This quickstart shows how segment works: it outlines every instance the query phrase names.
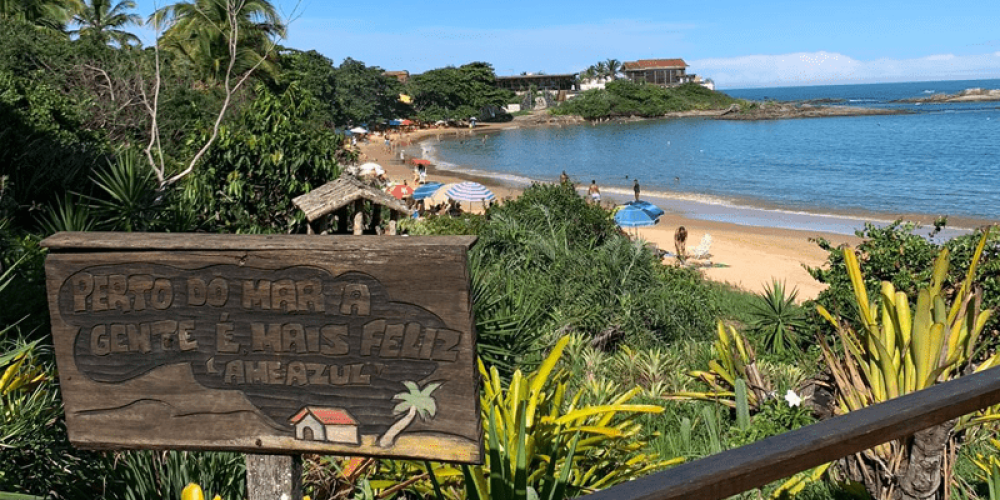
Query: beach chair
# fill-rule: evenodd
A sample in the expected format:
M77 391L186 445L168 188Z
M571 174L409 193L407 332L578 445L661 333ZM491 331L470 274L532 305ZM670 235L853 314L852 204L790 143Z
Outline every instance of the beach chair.
M695 259L706 259L711 256L710 250L712 239L710 234L706 233L697 247L689 253L688 257Z

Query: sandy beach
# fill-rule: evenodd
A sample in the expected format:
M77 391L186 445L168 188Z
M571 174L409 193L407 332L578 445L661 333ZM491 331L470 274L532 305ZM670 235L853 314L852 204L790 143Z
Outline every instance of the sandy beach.
M787 289L797 288L799 301L814 298L825 288L810 276L803 266L815 267L823 265L827 254L809 238L823 237L836 246L844 243L854 245L859 242L858 237L817 231L804 231L776 228L738 225L732 223L698 220L667 212L656 226L627 231L667 251L674 252L673 235L678 226L685 226L688 232L687 246L688 252L697 247L705 233L710 234L712 239L709 260L714 266L699 268L708 279L731 284L745 290L759 292L774 279L785 282ZM388 176L398 182L407 181L413 185L413 165L400 163L398 150L391 153L385 149L382 137L372 137L370 144L361 144L362 162L373 161L385 167ZM499 184L494 178L479 178L453 170L441 171L431 166L428 170L428 180L446 183L474 180L488 186L501 199L518 196L520 189ZM403 135L391 134L394 144L405 146L427 138L464 136L474 133L467 129L440 129L419 130ZM485 124L476 128L474 134L484 134L513 126L509 124ZM665 263L673 263L673 259L667 257ZM610 203L605 196L605 205Z

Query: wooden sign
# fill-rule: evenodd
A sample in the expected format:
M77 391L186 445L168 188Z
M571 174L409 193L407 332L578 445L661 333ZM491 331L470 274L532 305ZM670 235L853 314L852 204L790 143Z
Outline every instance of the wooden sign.
M51 250L45 265L52 325L70 440L78 447L93 449L173 448L278 453L305 452L404 457L480 463L482 452L475 339L466 255L475 237L267 236L180 234L59 233L42 242Z

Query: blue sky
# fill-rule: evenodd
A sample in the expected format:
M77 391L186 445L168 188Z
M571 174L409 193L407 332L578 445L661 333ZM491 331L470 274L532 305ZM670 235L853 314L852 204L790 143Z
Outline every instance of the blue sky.
M598 61L614 58L623 61L653 58L683 58L689 65L688 72L714 79L720 88L731 88L937 80L1000 78L1000 1L972 0L957 4L917 1L904 2L846 1L837 2L773 1L756 3L743 1L673 2L545 1L374 1L348 2L272 0L290 20L289 37L282 44L302 50L315 49L338 64L347 56L388 70L407 70L413 73L475 61L491 62L499 76L524 72L575 73ZM137 0L139 13L145 17L155 9L153 0Z

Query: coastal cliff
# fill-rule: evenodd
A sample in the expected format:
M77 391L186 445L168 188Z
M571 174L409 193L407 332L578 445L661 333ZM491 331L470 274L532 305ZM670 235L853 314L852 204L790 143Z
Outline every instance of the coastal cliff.
M955 94L935 94L927 97L897 100L892 102L905 103L928 103L935 104L939 103L972 102L1000 101L1000 89L992 89L973 88L967 89Z

